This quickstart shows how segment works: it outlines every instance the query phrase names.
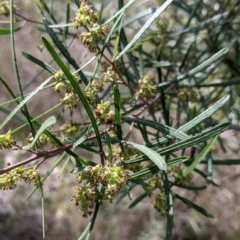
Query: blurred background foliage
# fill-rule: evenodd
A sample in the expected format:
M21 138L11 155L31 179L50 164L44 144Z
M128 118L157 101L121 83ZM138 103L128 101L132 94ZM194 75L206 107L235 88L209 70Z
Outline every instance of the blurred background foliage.
M172 239L239 239L240 203L239 178L240 174L239 143L239 110L240 56L239 41L240 1L235 0L227 1L193 0L180 1L174 0L144 34L143 38L151 37L123 60L118 61L118 67L124 75L129 84L134 87L138 79L145 74L150 75L158 86L158 93L162 95L157 102L149 107L141 116L170 126L177 129L207 109L224 96L229 95L229 101L216 113L188 132L193 135L223 122L231 122L229 129L221 134L217 143L197 170L201 174L192 176L191 182L199 186L209 186L201 191L174 187L174 191L208 210L215 218L208 219L178 200L174 202L175 215ZM74 18L77 6L75 1L70 1L69 15L66 1L22 1L16 2L15 18L19 20L26 20L25 25L15 33L16 43L16 51L24 93L29 93L51 75L29 60L23 55L23 51L57 68L41 41L41 35L45 36L57 49L42 22L43 15L52 24L57 24ZM126 198L118 204L104 204L101 208L92 237L92 239L164 239L166 224L165 218L153 208L150 198L146 198L131 209L127 208L132 201ZM75 175L68 174L72 167L65 167L62 173L63 165L58 165L44 183L47 239L77 239L88 223L88 219L83 219L80 211L70 204L74 186ZM15 191L1 192L0 225L0 239L42 239L41 206L40 193L36 192L30 199L24 202L25 198L32 189L32 185L21 184ZM127 9L122 21L125 34L121 36L122 48L130 41L149 18L164 1L151 0L147 1L136 1ZM83 65L95 55L87 50L77 38L77 31L69 27L68 35L64 36L64 28L54 30L67 48L69 52L79 65ZM11 89L17 89L11 57L11 48L9 35L2 35L0 49L1 75L7 82ZM59 103L59 97L49 88L37 95L27 105L32 116L37 116ZM100 22L105 22L120 8L123 1L96 1L90 2L100 14ZM2 161L1 166L25 159L27 153L4 150L1 154ZM146 141L142 136L143 129L138 126L130 139L140 143ZM1 85L0 103L5 103L12 98ZM5 128L6 131L18 127L20 122L14 118ZM19 142L23 142L30 129L25 129L15 137ZM111 57L116 38L114 34L106 50ZM85 73L92 73L97 61L96 59L84 68ZM200 65L215 56L218 54L215 61L204 68L195 70ZM75 117L80 118L82 122L88 122L87 115L80 109ZM63 112L57 124L62 125L69 117L69 112ZM189 155L192 160L199 150L194 148L181 153ZM122 100L128 101L129 89L121 87ZM143 190L137 187L131 194L131 200L136 199ZM103 60L97 74L101 75L107 63ZM41 167L41 171L46 172L51 166L51 159L47 164ZM0 122L6 117L3 107L0 107ZM58 115L62 108L58 107L51 114ZM10 111L16 106L13 102L6 107ZM153 140L159 132L150 133L149 135ZM86 152L80 152L87 159L92 157ZM1 21L7 20L2 15Z

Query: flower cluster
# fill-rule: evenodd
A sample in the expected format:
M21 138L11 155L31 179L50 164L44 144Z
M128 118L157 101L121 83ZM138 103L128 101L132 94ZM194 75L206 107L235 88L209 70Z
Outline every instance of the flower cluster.
M144 99L148 99L152 98L156 95L157 85L155 85L152 79L148 76L144 76L143 78L138 80L139 88L137 92L137 95Z
M111 144L112 158L113 158L117 159L120 155L122 151L120 147L115 145ZM109 155L108 151L106 151L105 155L108 159Z
M35 145L36 145L36 147L44 146L51 142L51 141L45 134L41 134L39 138L38 139L38 140ZM33 133L30 133L27 138L27 141L30 143L32 143L34 138L32 134Z
M62 103L69 106L72 109L76 107L78 99L77 101L76 97L75 92L69 80L68 81L65 75L62 71L63 70L60 70L54 74L54 78L56 82L56 83L53 88L54 91L59 93L63 88L65 91L65 96L61 100ZM74 74L73 76L75 80L78 83L82 83L78 74Z
M112 124L114 122L115 116L114 112L110 110L110 105L111 105L110 101L108 101L97 105L97 109L95 111L96 118L102 123L107 124Z
M72 22L73 22L75 28L79 28L81 26L86 26L88 24L93 23L97 23L98 19L98 13L96 11L92 10L91 5L89 5L85 0L81 1L81 4L79 9L76 13L76 17L75 18Z
M102 80L101 79L97 80L99 79L93 79L89 85L85 90L84 92L85 96L90 104L94 106L96 106L99 101L98 95L97 95L98 93L103 91L104 84Z
M36 187L40 187L42 184L41 180L40 179L40 174L37 170L36 168L32 168L26 171L26 176L24 178L26 179L23 179L27 182L33 182Z
M168 210L168 203L167 196L164 192L160 192L162 193L157 194L154 199L153 202L153 204L156 210L160 212L162 215L166 215Z
M10 6L9 1L4 1L0 3L0 15L3 15L7 17L8 15L9 17L10 11Z
M103 82L105 83L112 82L110 81L116 82L117 78L118 80L118 75L114 72L116 71L113 71L112 66L108 67L107 69L103 74Z
M79 35L79 38L86 47L88 47L89 51L92 52L98 52L99 50L98 44L101 39L105 37L108 30L107 26L106 25L102 26L96 23L90 25L89 31L83 33Z
M8 131L8 133L4 135L0 135L0 149L2 149L11 148L11 147L16 145L16 142L12 139L11 132L12 131Z
M37 172L36 168L32 168L26 171L25 170L23 166L22 166L8 172L1 175L0 176L0 189L7 190L13 189L16 188L17 185L16 184L17 182L21 182L23 180L26 182L34 182L34 184L37 188L38 187L42 185L42 183L40 179L40 173Z
M60 128L61 133L63 133L65 135L71 136L75 134L78 130L79 128L78 126L79 124L75 122L70 122L72 123L67 123L62 125Z
M186 87L182 89L178 92L177 96L178 98L181 102L196 102L197 100L197 95L196 90L195 92L192 88Z
M101 39L106 36L108 29L106 25L102 26L101 27L98 23L98 14L96 11L92 10L91 6L85 1L82 1L79 9L76 14L76 16L74 20L72 20L73 23L75 28L83 27L88 30L87 31L82 33L79 37L83 44L88 47L91 52L98 52L99 50L98 44Z
M125 150L121 153L121 155L120 160L123 161L133 158L133 159L138 157L141 153L136 149L131 147L127 147L123 149ZM142 170L143 167L140 162L139 163L135 163L122 166L125 167L123 168L129 170L133 172L137 172L141 170Z
M96 166L87 168L89 169L82 172L82 174L77 177L77 184L84 183L84 186L78 187L75 188L75 192L73 197L71 201L73 201L76 206L80 205L80 208L83 213L83 216L86 217L92 214L91 210L93 207L98 195L99 195L98 188L101 184L105 189L102 200L109 200L111 203L118 192L119 192L122 186L126 184L130 178L129 173L124 172L122 168L118 166L106 167L101 167L100 165L96 165Z
M151 193L152 192L156 189L164 190L164 186L162 178L157 174L153 176L149 179L148 184L148 189Z
M192 174L189 174L185 177L183 177L183 171L186 169L179 166L175 166L171 168L168 170L172 172L169 173L170 177L172 175L175 179L179 185L186 186L194 185Z

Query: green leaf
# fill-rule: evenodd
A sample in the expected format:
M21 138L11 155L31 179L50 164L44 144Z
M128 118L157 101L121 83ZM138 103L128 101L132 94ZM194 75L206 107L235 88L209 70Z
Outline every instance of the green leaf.
M181 164L182 163L188 160L190 158L187 156L181 156L179 157L178 157L171 159L167 161L167 166L170 167Z
M23 56L24 56L28 59L44 69L53 74L56 73L56 70L53 68L48 64L42 61L27 53L23 51L22 52Z
M193 208L205 216L210 218L214 218L213 215L208 212L208 211L201 207L197 205L188 199L185 198L175 193L174 192L174 196L179 199L187 205L191 207L192 208Z
M144 17L145 17L150 14L154 13L156 10L156 8L149 7L151 8L145 9L145 10L140 12L128 19L124 21L123 26L124 27L125 27L130 24Z
M10 87L7 83L7 81L5 81L0 75L0 81L5 87L12 97L12 98L16 99L16 97L14 93Z
M91 223L90 221L82 233L79 237L78 240L83 240L84 238L87 239L85 237L88 233L90 231Z
M133 122L141 124L145 126L148 126L152 128L160 131L166 134L169 134L163 139L167 138L166 139L178 138L176 139L185 140L190 138L192 138L180 130L177 130L173 128L163 124L159 123L155 121L144 119L130 117L124 116L122 116L122 119L127 122Z
M11 29L9 28L0 28L0 35L7 35L11 34ZM25 25L26 21L25 20L21 22L22 24L18 27L12 30L15 32L18 31Z
M106 25L107 24L117 17L119 16L117 15L123 14L121 13L125 12L126 9L136 1L137 0L129 0L131 1L127 1L129 2L117 12L104 23L103 25Z
M131 176L131 180L139 178L146 176L150 174L153 175L159 172L159 168L155 165L154 166L148 167L145 168L138 172L132 174Z
M206 119L212 115L217 111L226 103L229 101L230 97L229 95L223 97L212 106L210 107L199 115L197 116L193 119L184 125L177 130L185 132L191 129L197 125L201 122Z
M79 73L82 80L85 84L86 85L88 84L88 80L87 79L81 70L79 70L79 67L75 60L72 57L69 52L66 48L62 43L55 32L50 28L46 19L44 19L43 22L46 29L48 33L52 39L54 43L60 51L62 54L75 69L76 71L77 69Z
M178 184L173 184L173 186L174 186L185 189L197 191L198 190L203 190L207 188L207 186L203 185L205 186L187 186L183 185L176 183Z
M167 154L174 152L178 150L185 149L185 148L193 146L209 139L218 135L224 131L229 127L229 123L225 123L218 125L213 128L209 130L191 137L192 138L182 141L179 142L157 150L157 153L164 155ZM139 162L147 160L146 159L146 157L140 157L130 160L123 161L122 164L127 164Z
M212 147L215 143L218 137L219 136L215 136L207 145L194 161L195 162L192 162L190 166L184 170L182 174L184 178L185 177L186 177L203 159L211 149Z
M138 172L132 174L131 176L131 180L136 179L141 177L141 178L150 174L153 175L159 172L159 170L158 166L154 165L155 166L147 167L143 169ZM186 156L182 156L175 158L171 159L167 162L167 166L169 167L177 165L182 163L188 160L190 158ZM125 162L120 162L120 165L127 165L123 163Z
M93 127L99 146L100 149L102 149L102 143L98 128L96 121L96 120L89 104L84 94L78 84L75 80L69 69L63 62L60 58L59 56L49 42L43 37L42 36L42 40L44 44L53 58L64 73L71 84L73 88L76 92L84 107L88 115Z
M133 208L134 207L146 197L149 196L145 193L143 193L137 197L129 206L129 208Z
M41 135L46 129L50 127L56 123L56 118L53 116L50 117L44 121L44 122L41 126L39 130L37 132L31 144L26 146L23 146L22 149L24 150L28 150L32 148L35 144Z
M17 112L18 111L24 106L27 101L28 101L41 90L42 90L45 85L52 79L52 76L46 80L42 83L26 97L20 102L16 108L12 110L12 111L2 123L0 126L0 130L6 125Z
M14 114L12 118L25 123L27 122L26 118L23 117L17 114ZM12 112L11 111L3 107L0 107L0 111L6 114L7 115L8 115Z
M177 151L178 150L193 146L218 135L224 131L228 128L230 124L228 123L225 123L218 125L209 130L196 135L191 137L190 139L185 140L178 143L173 144L159 150L158 149L158 153L162 154L166 154Z
M118 194L116 200L116 205L119 204L126 196L130 197L128 198L131 199L130 196L130 191L133 190L134 186L135 187L139 185L134 182L129 182L128 185L123 186L119 193Z
M88 128L87 132L80 138L74 142L73 146L74 148L78 146L83 143L86 139L94 133L94 131L91 126L90 128Z
M108 148L108 156L107 157L110 164L111 166L112 162L113 154L112 150L111 141L110 137L107 131L105 133L107 146Z
M74 27L74 23L68 23L64 22L62 23L50 25L48 26L51 28L55 28L70 27Z
M168 193L168 208L169 206L167 220L166 235L165 240L171 240L171 237L174 223L173 221L174 217L173 200L172 192L170 190Z
M167 168L166 162L165 161L163 157L155 151L143 145L141 145L131 142L121 141L124 143L131 145L135 148L140 151L144 154L161 170L166 170Z
M141 46L142 46L142 44L149 41L153 39L157 34L153 34L144 39L139 42L127 51L128 53L133 51L137 49Z
M229 101L230 96L228 95L226 96L225 96L218 101L212 106L210 107L199 115L176 130L172 128L168 129L173 132L171 133L177 134L182 132L186 132L198 125L201 122L209 117L221 108L225 103ZM166 136L154 141L153 140L149 146L153 146L160 143L164 143L164 142L168 141L168 136ZM181 139L179 135L175 135L175 137ZM161 126L158 123L159 127ZM124 119L123 116L122 118ZM152 126L153 128L153 125ZM165 128L166 130L166 127Z
M121 122L120 105L120 94L117 86L116 84L113 88L114 98L115 114L116 125L117 131L117 136L119 140L122 140L122 135Z
M200 64L196 67L190 70L186 73L179 75L176 79L162 83L161 82L158 86L159 88L168 86L172 84L173 83L181 81L187 78L189 78L193 76L199 72L203 71L204 70L211 65L222 58L222 57L226 55L229 50L229 48L223 48L211 57L206 60Z
M173 0L167 0L159 7L151 17L144 25L140 30L124 49L117 55L116 60L117 60L129 50L138 40L142 35L150 26L153 22L168 6Z

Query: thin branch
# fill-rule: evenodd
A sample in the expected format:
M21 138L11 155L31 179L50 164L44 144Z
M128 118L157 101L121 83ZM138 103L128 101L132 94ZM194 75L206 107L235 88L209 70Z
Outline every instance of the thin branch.
M72 146L72 144L67 145L63 146L54 149L40 152L36 153L36 156L30 158L15 164L4 168L0 169L0 175L1 175L5 173L10 171L11 170L24 165L31 162L43 157L47 157L46 158L54 155L71 148Z

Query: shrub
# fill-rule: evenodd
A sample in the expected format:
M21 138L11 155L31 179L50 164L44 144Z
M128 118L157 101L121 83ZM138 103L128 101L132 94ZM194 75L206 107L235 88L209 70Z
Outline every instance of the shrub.
M70 174L76 175L76 186L71 201L81 210L83 217L89 217L91 221L79 238L89 238L100 208L104 202L112 203L116 198L119 202L138 186L142 187L142 193L128 206L132 208L149 197L154 208L167 218L166 239L170 239L173 227L174 209L174 202L176 198L209 218L213 215L181 194L181 188L197 191L205 189L208 184L215 184L212 176L214 164L229 164L224 158L220 161L216 159L215 143L224 150L224 141L219 135L238 122L238 88L239 80L238 59L239 37L237 33L238 9L239 1L199 1L195 4L191 1L149 1L144 5L138 5L137 1L131 0L126 3L119 1L114 11L114 1L97 1L93 6L85 0L74 4L62 2L51 4L41 0L31 3L44 18L42 23L34 20L34 16L28 17L26 12L21 13L19 6L7 1L2 1L0 7L1 14L8 20L1 23L10 27L0 29L0 35L9 35L14 68L18 89L11 88L9 81L0 76L2 87L12 98L1 104L1 111L8 115L1 123L0 148L29 152L29 158L0 169L0 186L3 190L14 189L20 181L32 182L44 196L44 182L58 164L65 161L67 167L72 169ZM54 62L49 63L38 54L22 52L23 56L51 75L28 93L25 92L25 84L19 73L23 67L16 55L17 43L16 36L28 22L34 24L41 24L40 28L42 44L40 50L49 54ZM48 108L41 113L29 108L29 100L36 101L39 94L43 95L42 104ZM46 164L46 160L53 156L58 156L56 164L45 173L39 171L39 166ZM52 106L47 96L49 89L59 102ZM87 57L83 62L77 62L77 56L82 54L85 48ZM206 182L200 186L193 178L198 175ZM19 124L10 130L8 126L14 118ZM77 6L75 16L71 17L71 6ZM59 23L64 17L62 8L66 10L65 23ZM17 137L21 131L26 135L24 139ZM76 50L73 54L69 53L73 43ZM11 103L18 104L14 109L8 108ZM89 152L88 158L83 157L82 152ZM29 135L22 129L28 125ZM238 160L232 160L231 164L239 164ZM205 164L206 168L198 168L199 164ZM38 81L35 77L30 85ZM46 233L43 227L43 239ZM69 43L68 39L76 41Z

